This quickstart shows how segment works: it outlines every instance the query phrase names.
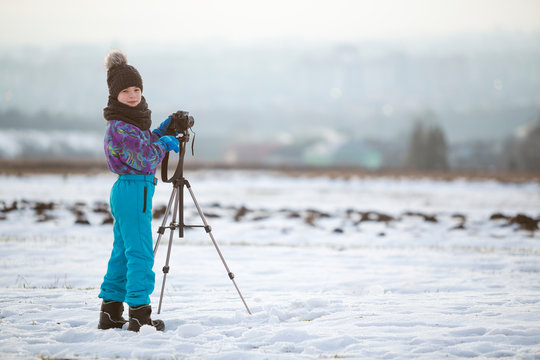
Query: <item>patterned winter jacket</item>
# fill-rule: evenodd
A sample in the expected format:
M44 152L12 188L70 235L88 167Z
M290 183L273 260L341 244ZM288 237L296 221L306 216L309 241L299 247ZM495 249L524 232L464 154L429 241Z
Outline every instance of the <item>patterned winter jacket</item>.
M166 147L159 141L159 137L148 130L144 131L133 125L117 120L107 121L104 143L104 148L108 166L111 171L118 174L154 174L158 166L166 153Z

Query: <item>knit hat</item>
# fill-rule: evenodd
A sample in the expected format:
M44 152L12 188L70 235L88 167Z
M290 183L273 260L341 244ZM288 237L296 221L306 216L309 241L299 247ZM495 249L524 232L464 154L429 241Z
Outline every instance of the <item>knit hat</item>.
M142 78L136 68L128 64L126 55L119 50L111 50L107 55L105 59L105 67L107 70L107 82L110 96L116 99L122 90L132 86L138 87L143 91L143 85Z

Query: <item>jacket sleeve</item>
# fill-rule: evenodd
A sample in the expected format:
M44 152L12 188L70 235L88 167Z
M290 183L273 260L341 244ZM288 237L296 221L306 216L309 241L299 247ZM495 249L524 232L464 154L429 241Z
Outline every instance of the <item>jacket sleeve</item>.
M118 173L153 174L165 155L166 149L157 136L147 131L143 131L132 125L119 121L109 122L105 140L107 156L110 168ZM123 167L123 170L118 169Z

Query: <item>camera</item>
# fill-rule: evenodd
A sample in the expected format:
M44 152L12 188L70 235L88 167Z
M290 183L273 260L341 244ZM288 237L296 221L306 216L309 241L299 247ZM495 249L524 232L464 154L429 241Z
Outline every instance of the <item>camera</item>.
M189 112L182 111L178 111L170 115L171 121L168 127L165 135L173 135L175 136L180 133L184 133L194 125L194 117L189 115Z

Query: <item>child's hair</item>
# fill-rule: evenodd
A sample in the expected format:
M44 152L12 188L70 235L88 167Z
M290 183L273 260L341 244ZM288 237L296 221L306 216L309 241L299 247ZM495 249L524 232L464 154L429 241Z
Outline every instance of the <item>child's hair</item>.
M107 82L109 90L109 95L114 98L117 98L119 93L124 89L135 86L143 90L143 83L142 78L136 68L128 64L127 57L122 51L114 49L107 54L105 61L105 67L107 71Z

